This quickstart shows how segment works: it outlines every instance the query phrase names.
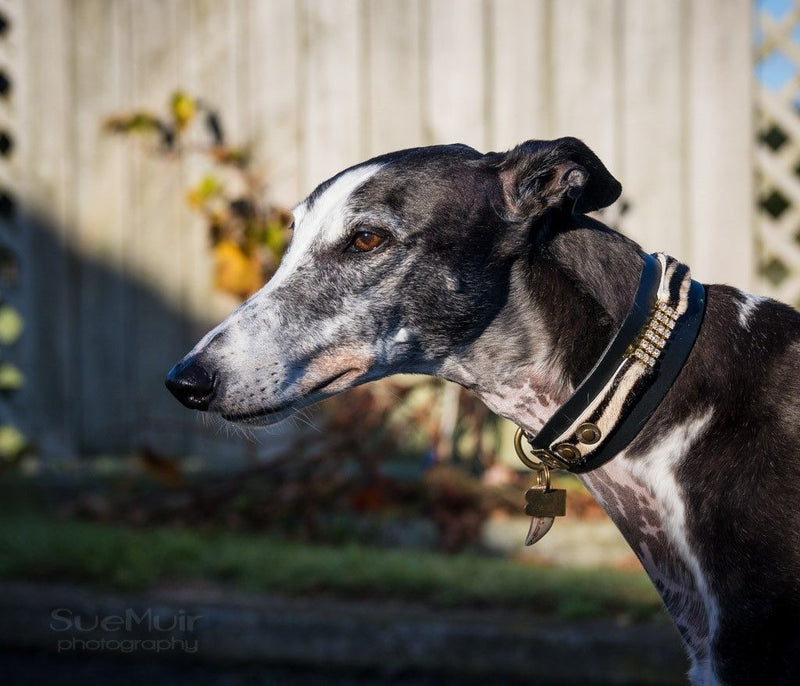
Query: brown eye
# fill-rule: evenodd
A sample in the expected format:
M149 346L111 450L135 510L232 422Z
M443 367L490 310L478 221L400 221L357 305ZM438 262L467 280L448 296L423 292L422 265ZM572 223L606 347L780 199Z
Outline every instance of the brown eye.
M356 251L361 252L366 252L374 250L384 242L383 236L369 231L361 231L355 235L351 244L352 248Z

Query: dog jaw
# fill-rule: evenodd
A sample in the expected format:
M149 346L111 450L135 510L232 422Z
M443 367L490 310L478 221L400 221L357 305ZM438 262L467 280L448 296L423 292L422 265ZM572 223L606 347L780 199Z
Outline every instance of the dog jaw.
M365 352L361 354L349 351L332 350L324 353L309 362L301 379L298 383L298 389L304 396L322 389L332 394L342 392L356 385L358 379L367 376L374 363L374 357Z

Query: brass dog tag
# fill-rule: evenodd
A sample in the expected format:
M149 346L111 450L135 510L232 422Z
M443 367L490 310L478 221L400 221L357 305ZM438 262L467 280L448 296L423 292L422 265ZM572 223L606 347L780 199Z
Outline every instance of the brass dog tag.
M546 489L540 485L529 489L526 493L526 505L525 510L526 514L535 517L550 517L565 516L566 512L566 490L560 489Z
M550 468L541 459L537 462L527 456L522 445L524 434L522 429L518 427L514 439L514 445L517 455L526 466L534 470L537 484L527 490L525 512L532 517L528 533L525 540L525 546L533 545L548 533L554 522L554 517L566 515L566 491L562 489L550 489Z
M562 489L549 489L545 484L538 484L526 491L526 503L525 512L532 517L530 527L525 542L526 546L533 545L548 533L554 522L555 516L564 516L566 512L566 491Z

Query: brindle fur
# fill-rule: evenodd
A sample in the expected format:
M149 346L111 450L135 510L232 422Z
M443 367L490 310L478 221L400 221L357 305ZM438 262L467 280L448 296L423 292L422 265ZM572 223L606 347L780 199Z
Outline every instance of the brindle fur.
M361 383L401 371L439 375L473 389L492 409L535 432L596 362L632 303L642 263L640 246L583 214L614 202L621 187L586 146L574 139L528 142L508 153L481 154L465 146L440 146L396 152L351 168L317 188L298 208L295 245L273 281L212 332L169 374L168 384L184 403L246 423L272 423L300 407ZM636 439L614 461L582 478L640 557L687 644L694 684L800 683L800 315L786 305L745 295L732 287L708 285L706 316L693 351L669 393ZM378 250L358 255L347 248L354 231L377 230L387 239Z

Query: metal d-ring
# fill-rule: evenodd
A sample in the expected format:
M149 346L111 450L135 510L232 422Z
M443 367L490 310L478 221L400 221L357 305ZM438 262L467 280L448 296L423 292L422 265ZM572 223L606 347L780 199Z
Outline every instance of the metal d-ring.
M544 486L545 491L550 490L550 467L542 461L535 461L526 454L522 445L522 440L525 435L523 429L518 426L514 438L514 446L517 455L524 465L536 472L537 485Z

